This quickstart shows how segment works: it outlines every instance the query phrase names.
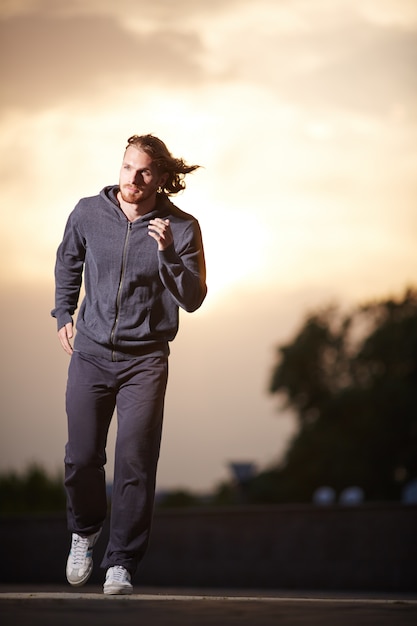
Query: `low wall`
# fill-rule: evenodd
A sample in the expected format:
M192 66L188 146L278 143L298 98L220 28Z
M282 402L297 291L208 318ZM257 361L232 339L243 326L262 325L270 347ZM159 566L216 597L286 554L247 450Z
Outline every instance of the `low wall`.
M217 509L191 509L160 511L155 515L150 548L135 577L136 584L147 586L173 586L229 588L416 591L417 584L417 506L380 504L351 507L317 507L308 505ZM0 554L1 558L0 583L60 584L65 582L65 565L69 544L64 515L41 517L0 517ZM108 530L106 525L95 549L95 567L91 582L101 584L104 576L98 565L105 548Z

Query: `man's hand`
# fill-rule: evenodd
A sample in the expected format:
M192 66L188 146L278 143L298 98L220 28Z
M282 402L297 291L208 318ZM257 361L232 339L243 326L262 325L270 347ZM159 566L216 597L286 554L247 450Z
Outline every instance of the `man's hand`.
M148 227L149 231L148 234L156 240L158 244L158 250L164 250L170 246L173 242L173 237L172 232L170 226L170 222L168 219L164 220L160 218L150 220Z
M73 325L70 321L58 331L58 336L61 344L63 348L67 354L72 355L73 351L70 341L73 337Z

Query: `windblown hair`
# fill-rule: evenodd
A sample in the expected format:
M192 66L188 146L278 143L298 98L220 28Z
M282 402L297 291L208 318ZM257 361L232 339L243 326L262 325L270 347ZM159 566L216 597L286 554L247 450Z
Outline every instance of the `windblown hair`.
M199 165L187 165L183 159L174 158L163 141L156 137L150 134L140 136L134 135L129 138L127 148L132 145L142 150L151 157L158 170L162 173L168 173L168 177L163 189L167 195L173 195L185 189L186 185L184 180L185 175L199 168Z

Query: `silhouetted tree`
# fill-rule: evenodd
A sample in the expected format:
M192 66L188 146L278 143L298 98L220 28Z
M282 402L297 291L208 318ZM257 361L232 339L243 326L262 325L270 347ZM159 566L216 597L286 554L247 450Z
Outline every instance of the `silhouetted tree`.
M310 501L314 490L321 485L331 485L337 492L350 485L362 486L368 500L400 499L404 483L417 476L417 290L408 289L400 300L388 299L363 305L347 316L334 306L309 316L292 342L279 348L269 390L283 399L287 405L294 409L298 420L298 430L281 465L259 475L251 484L251 501Z
M170 491L163 495L158 498L157 507L162 509L169 508L183 508L199 506L200 502L199 498L186 489L175 489L177 490Z
M20 474L12 471L0 475L0 513L32 513L65 511L66 500L62 476L58 476L55 478L50 477L39 465L33 464Z

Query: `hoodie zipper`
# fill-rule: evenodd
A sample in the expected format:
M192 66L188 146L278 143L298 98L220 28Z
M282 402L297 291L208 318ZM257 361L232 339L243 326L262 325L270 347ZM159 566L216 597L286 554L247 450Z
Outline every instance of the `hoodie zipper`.
M121 300L121 296L126 266L126 262L127 250L132 227L132 223L128 221L128 226L123 249L122 260L122 264L119 283L117 294L116 303L116 311L114 324L111 333L110 338L111 344L115 347L114 341L115 337L116 328L119 320L119 316ZM117 361L116 355L116 351L114 349L112 352L112 361Z

